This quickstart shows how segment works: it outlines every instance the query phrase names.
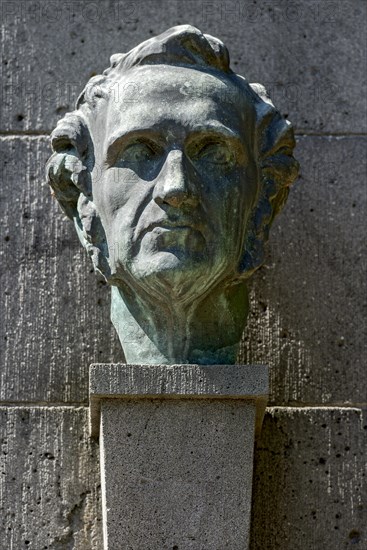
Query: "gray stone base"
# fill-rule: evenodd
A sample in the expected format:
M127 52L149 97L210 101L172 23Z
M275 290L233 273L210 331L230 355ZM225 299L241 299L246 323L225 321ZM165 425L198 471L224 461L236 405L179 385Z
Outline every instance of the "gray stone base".
M267 368L262 366L132 365L93 365L91 369L91 429L95 435L100 424L100 440L104 537L105 550L118 550L122 548L158 550L216 550L220 549L243 550L248 549L251 508L253 457L256 421L260 425L265 405L267 389Z

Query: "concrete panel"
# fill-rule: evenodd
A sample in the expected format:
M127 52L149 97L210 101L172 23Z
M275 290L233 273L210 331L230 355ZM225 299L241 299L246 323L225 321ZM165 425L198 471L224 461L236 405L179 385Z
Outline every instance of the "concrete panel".
M307 550L364 549L367 543L366 532L366 501L365 464L367 423L362 418L360 409L294 409L276 408L268 410L255 457L255 469L251 550ZM1 528L0 550L27 548L62 550L97 550L102 549L98 461L98 449L87 437L87 409L62 407L1 407L0 412L1 441L0 516Z
M68 407L52 408L0 407L1 450L0 461L1 466L0 489L0 550L18 550L27 548L37 550L49 549L56 550L98 550L102 547L101 530L101 513L98 462L98 448L89 440L87 425L87 409Z
M140 42L177 24L189 23L223 40L229 48L234 70L246 76L249 80L265 84L282 112L287 113L299 132L319 131L328 132L366 132L365 80L361 83L366 63L365 36L367 14L365 0L308 1L263 0L256 2L249 0L213 0L164 2L155 0L101 2L48 0L41 2L18 1L1 2L2 38L2 74L1 130L50 132L62 114L71 109L78 95L90 76L101 73L108 66L110 54L126 51Z
M362 411L357 409L270 409L265 417L262 434L255 456L255 467L251 550L343 550L350 549L361 550L367 548L367 495L365 458L366 454L366 420L362 421Z
M47 138L30 137L16 139L2 138L0 142L2 170L0 190L1 201L0 280L1 289L0 326L1 341L0 358L1 371L0 398L5 401L76 402L88 400L88 368L90 363L100 361L108 362L123 360L121 348L109 319L109 291L99 282L91 271L92 265L81 247L72 224L61 212L57 203L52 199L49 188L44 181L44 165L50 151Z
M299 139L297 155L302 165L302 178L292 191L287 206L273 228L266 266L259 271L253 282L253 297L246 338L239 361L246 364L270 364L271 402L277 404L292 402L311 403L366 402L363 360L367 351L365 312L367 291L363 256L366 212L364 153L366 139L354 137L336 138L307 137ZM3 305L0 309L1 351L1 399L9 401L88 401L88 365L95 362L119 362L123 356L109 318L109 291L96 278L71 224L62 214L43 180L44 163L49 154L47 139L40 137L15 138L5 137L0 142L4 165L1 189L1 205L0 276Z
M301 164L301 178L292 191L284 211L279 217L272 230L266 263L253 278L251 312L239 362L269 364L270 368L271 403L367 403L367 394L365 379L365 359L367 352L367 324L366 320L367 292L365 249L366 235L365 222L367 214L366 166L365 153L367 138L342 138L304 137L298 139L297 157Z
M255 404L245 400L179 399L174 399L103 399L101 405L101 426L100 443L101 447L102 497L104 512L105 550L135 549L140 550L248 550L255 419Z

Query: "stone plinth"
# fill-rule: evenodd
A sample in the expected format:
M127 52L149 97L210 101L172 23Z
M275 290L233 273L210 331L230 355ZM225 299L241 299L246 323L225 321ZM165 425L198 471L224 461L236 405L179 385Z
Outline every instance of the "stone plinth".
M101 364L91 366L90 378L91 434L100 437L104 538L104 550L118 550L122 548L160 550L216 550L220 549L245 550L248 546L250 520L254 441L256 429L260 428L265 407L268 388L267 368L263 366L233 365L206 366L192 365L149 365Z

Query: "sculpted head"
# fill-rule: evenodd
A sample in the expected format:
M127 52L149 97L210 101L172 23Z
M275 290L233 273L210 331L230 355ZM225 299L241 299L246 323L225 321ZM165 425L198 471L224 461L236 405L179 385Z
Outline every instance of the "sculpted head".
M242 331L246 316L247 301L242 292L243 281L262 264L264 246L273 219L283 206L290 186L297 174L298 166L292 155L294 140L291 126L274 107L262 86L249 83L230 69L227 49L218 39L202 33L194 27L186 25L170 29L159 36L146 41L127 53L112 56L111 65L103 74L92 78L80 96L75 111L66 115L58 124L51 137L54 152L47 165L48 182L66 214L73 220L81 241L91 256L94 266L115 289L124 304L115 308L115 326L119 315L125 319L127 313L141 327L146 337L162 350L164 346L157 332L156 311L167 311L173 323L182 322L181 340L196 340L187 327L191 322L193 331L203 320L198 308L212 303L211 294L224 303L222 317L225 326L226 310L231 319L239 315L242 319L225 345L217 339L220 350L232 346ZM171 360L191 361L198 356L189 352L190 344L186 344L187 350L171 354Z

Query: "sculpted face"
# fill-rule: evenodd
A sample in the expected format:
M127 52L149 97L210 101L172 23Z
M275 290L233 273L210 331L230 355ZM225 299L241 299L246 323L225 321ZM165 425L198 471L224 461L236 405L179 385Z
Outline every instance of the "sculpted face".
M97 169L92 175L93 199L106 233L111 271L116 279L154 291L167 299L167 286L177 299L187 300L205 292L218 282L234 276L243 250L246 223L258 194L258 176L253 150L255 115L252 105L229 78L188 68L158 65L138 67L128 71L114 88L104 112L97 114L94 131L105 137L95 152Z

